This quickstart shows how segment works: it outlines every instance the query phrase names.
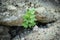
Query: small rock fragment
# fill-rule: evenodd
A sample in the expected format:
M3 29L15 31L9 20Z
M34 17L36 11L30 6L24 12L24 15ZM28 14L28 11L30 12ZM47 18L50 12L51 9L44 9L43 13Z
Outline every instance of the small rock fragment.
M39 29L37 25L35 25L33 29L33 31L38 31L38 29Z
M21 40L25 40L22 36Z
M12 5L8 5L7 8L9 10L17 10L17 8L16 7Z

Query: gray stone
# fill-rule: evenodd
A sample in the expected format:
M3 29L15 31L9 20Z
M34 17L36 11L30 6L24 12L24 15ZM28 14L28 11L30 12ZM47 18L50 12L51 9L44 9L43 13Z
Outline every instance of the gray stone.
M0 17L0 24L2 24L12 26L21 26L22 21L23 23L22 17L25 13L26 9L24 8L21 9L19 8L14 7L16 6L10 5L6 7L8 8L7 9L8 11L1 13L0 14L1 14Z
M42 22L42 23L48 23L49 22L55 21L58 20L60 16L59 16L59 14L55 12L55 9L50 9L49 5L47 3L46 6L48 6L48 8L46 7L41 6L40 3L39 4L38 3L35 5L33 3L32 4L30 4L31 6L28 5L26 2L28 2L28 1L25 0L1 0L1 2L2 4L1 4L1 8L0 8L0 24L2 24L2 25L9 25L9 26L21 26L21 24L22 24L23 20L22 18L25 13L27 8L29 8L29 7L34 7L35 6L36 7L36 19L37 19L37 21ZM29 0L29 2L34 2L35 1L35 2L39 2L37 0ZM2 6L2 5L4 5ZM25 4L26 3L26 4ZM38 5L37 5L38 4ZM43 5L43 4L42 4ZM45 4L44 4L45 5Z
M52 40L53 38L53 40L57 39L56 37L58 36L58 38L58 40L60 36L58 35L56 36L56 34L57 32L60 32L60 31L58 31L57 25L58 26L59 26L60 28L59 24L60 25L60 23L58 24L56 23L52 23L54 24L48 27L50 28L39 28L39 30L35 32L33 32L26 36L25 37L26 40Z
M1 26L0 27L0 40L10 40L11 37L9 33L7 32L9 31L7 27Z
M8 5L7 8L9 10L17 10L17 8L16 7L12 5Z
M39 7L37 8L36 9L36 18L39 22L46 23L58 20L60 16L59 15L57 12L56 14L54 9L48 9L44 7Z
M3 27L1 25L0 27L0 33L4 32L3 31Z
M38 29L39 29L37 25L35 25L33 29L33 31L38 31Z

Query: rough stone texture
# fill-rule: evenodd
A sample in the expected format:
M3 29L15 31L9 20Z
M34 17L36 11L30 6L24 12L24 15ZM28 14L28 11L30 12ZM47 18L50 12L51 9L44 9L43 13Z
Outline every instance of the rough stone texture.
M57 24L57 23L54 23L51 26L49 26L49 28L43 29L43 28L39 28L39 30L37 32L35 31L35 32L31 33L29 35L25 36L25 38L26 40L58 40L59 38L56 38L56 36L60 37L60 36L56 35L59 34L60 35L60 33L57 32L60 32L60 31L58 31L59 30L60 26L59 26L60 25L60 23ZM58 28L59 27L59 28Z
M55 9L48 9L44 7L38 7L40 8L36 8L36 17L39 22L46 23L58 20L60 18L59 14L55 12Z
M0 33L4 32L3 31L3 27L1 25L0 27Z
M31 4L25 2L28 2L28 0L19 0L17 1L17 0L1 0L1 6L0 6L0 24L3 24L3 25L9 25L9 26L21 26L22 22L23 22L22 16L25 14L26 10L28 7L35 7L37 12L36 14L36 17L38 21L43 23L48 23L49 22L55 21L59 19L59 14L55 12L55 8L57 8L57 7L53 7L52 5L49 4L50 3L42 4L46 2L41 2L41 0L37 1L36 0L29 0L29 2L33 2L34 1L34 3ZM50 8L49 5L51 6ZM39 3L36 2L39 2ZM36 3L34 4L34 3ZM44 7L44 6L46 6ZM52 9L52 8L54 8ZM40 2L41 2L41 3ZM37 5L38 4L38 5ZM42 5L42 6L41 5ZM47 6L48 6L48 7ZM50 9L51 8L51 9Z
M15 26L21 26L23 20L22 19L22 14L23 16L26 10L24 9L26 8L21 8L18 4L22 5L20 4L23 4L20 2L25 2L25 0L17 0L19 1L15 0L1 0L0 13L0 24L4 25ZM18 6L17 7L17 5L18 5Z
M22 34L21 32L19 36L18 34L13 40L60 40L60 21L58 21L54 23L49 24L51 25L47 24L48 28L41 28L39 27L35 29L37 29L39 29L37 31L35 30L34 31L35 27L32 29L34 30L29 32L29 34L27 30L27 33L25 30ZM24 34L24 32L25 32L25 33Z
M10 40L10 38L11 38L9 33L7 32L9 31L8 28L1 26L0 27L0 40Z
M26 31L24 31L24 34L22 33L22 35L18 35L18 36L16 36L16 38L14 40L16 39L16 40L18 40L18 39L20 40L21 39L21 40L25 40L26 39L26 40L60 40L60 22L59 21L57 21L59 19L60 16L59 16L60 14L57 13L60 13L60 7L57 7L58 5L51 4L55 1L55 4L56 4L56 1L57 3L60 3L60 1L59 0L39 0L39 1L36 0L29 0L29 2L32 2L32 4L27 4L27 3L26 4L24 2L27 2L28 0L26 1L26 0L0 0L0 24L3 24L3 25L9 25L9 26L21 26L21 24L22 24L23 20L22 20L22 17L24 14L25 13L27 7L28 8L28 7L35 7L36 8L36 17L38 21L43 23L48 23L48 22L57 21L56 23L47 24L49 28L46 28L44 29L44 28L38 28L38 27L34 27L34 28L32 32L31 31L30 32L28 31L26 32ZM8 32L8 29L4 27L0 27L0 38L1 40L9 40L10 39L10 36ZM51 1L51 3L46 1ZM36 2L37 4L33 4L34 3ZM45 1L45 2L42 2L42 1ZM39 2L38 4L37 2ZM35 29L37 29L35 30ZM19 37L19 36L21 36ZM15 31L15 30L14 30ZM15 33L15 32L14 33ZM28 33L28 34L27 33ZM26 34L27 34L27 35ZM22 37L23 36L23 37ZM6 38L6 39L5 38ZM8 39L7 39L8 38Z
M16 26L21 26L22 22L22 15L24 15L25 11L24 7L23 9L16 8L16 7L12 5L8 5L7 8L8 11L1 13L0 14L1 18L0 16L0 24L8 25L13 26L11 25Z

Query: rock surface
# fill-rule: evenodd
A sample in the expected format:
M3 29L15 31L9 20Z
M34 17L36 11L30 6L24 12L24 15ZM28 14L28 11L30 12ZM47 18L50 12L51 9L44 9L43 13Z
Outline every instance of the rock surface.
M0 40L10 40L11 37L9 33L7 32L9 31L8 28L4 27L6 26L2 27L4 26L0 26Z
M48 7L40 6L43 5L43 4L40 3L34 4L34 3L28 3L28 1L25 0L18 0L18 1L14 0L12 1L12 0L5 0L5 1L4 0L1 0L2 2L1 6L0 6L1 8L0 8L0 24L2 24L2 25L9 25L9 26L21 26L22 22L23 22L23 19L22 18L25 13L27 8L29 8L29 7L35 7L36 8L36 18L39 22L42 22L42 23L47 23L58 20L59 18L60 17L59 14L55 12L55 9L50 9L50 8L48 9ZM39 2L35 0L35 2ZM31 1L32 2L31 0L29 0L29 2ZM23 4L21 5L21 4ZM37 5L37 4L39 4ZM34 1L34 0L33 1ZM4 3L3 3L4 2ZM49 6L49 5L48 6ZM54 8L55 8L55 7Z
M25 9L21 9L14 7L16 6L10 5L6 7L8 11L1 13L0 14L1 18L0 16L0 24L8 25L13 26L21 26L22 22L22 15L24 15L25 11Z
M21 26L21 25L23 21L23 19L22 18L26 11L26 8L19 8L12 5L10 5L6 7L7 9L8 10L2 13L0 13L0 24L12 26ZM53 8L52 10L45 8L47 7L39 7L37 8L36 9L36 19L40 22L44 23L48 23L53 21L57 21L60 17L58 13L57 14ZM26 5L26 7L27 7L27 6Z
M60 33L60 28L59 30L60 26L60 23L56 22L57 23L53 23L50 27L49 25L49 28L44 28L46 29L40 28L39 29L37 32L30 33L27 37L26 35L25 39L28 40L59 40L60 38L59 39L60 36L57 35L60 35L59 31ZM57 37L58 37L58 38L57 39Z
M20 35L18 35L12 40L60 40L60 15L59 17L60 13L60 7L57 6L59 5L56 5L52 4L53 1L54 3L54 1L58 3L60 3L60 1L58 0L38 0L40 1L34 0L29 0L29 2L28 4L28 0L0 0L0 24L10 26L21 26L21 25L23 21L23 19L22 18L25 13L27 8L31 7L35 7L36 9L36 17L39 22L43 23L48 23L47 26L49 27L47 28L40 28L37 26L34 27L32 31L30 30L24 30L21 34L21 30L20 32ZM0 27L0 39L3 40L10 40L10 34L8 33L8 29L4 26L5 27L1 26ZM13 36L17 34L16 32L16 28L15 30L12 31L13 30L9 30L11 31L11 36L12 34ZM49 24L50 23L48 22L53 22L51 21L56 21L53 23ZM35 3L35 2L40 2L36 4ZM50 2L52 3L48 2L46 1L52 1ZM45 1L45 2L41 2L44 1ZM27 2L27 3L26 4L26 2ZM31 2L33 3L30 3ZM57 3L55 3L55 4L56 4ZM57 10L57 11L56 12L56 10ZM57 20L58 20L58 21L57 22ZM17 29L17 31L18 31L18 30Z
M38 21L44 23L48 23L53 21L57 21L60 17L58 13L56 13L54 9L48 9L44 7L38 7L40 8L36 8L36 17Z
M31 30L28 34L28 30L27 32L25 31L19 35L18 35L12 40L60 40L60 22L59 24L60 20L59 22L57 20L57 22L50 24L52 25L47 24L48 28L41 28L39 26L37 32L36 30L32 31ZM49 26L48 27L48 25L49 25ZM25 32L27 33L24 33Z

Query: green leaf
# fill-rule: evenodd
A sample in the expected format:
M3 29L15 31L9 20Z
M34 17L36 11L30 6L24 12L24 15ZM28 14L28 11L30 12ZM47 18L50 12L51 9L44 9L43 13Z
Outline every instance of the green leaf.
M29 25L30 29L32 26L30 23Z
M35 18L35 15L31 15L30 17L31 19Z
M22 25L23 25L25 29L26 28L30 27L30 28L34 26L36 24L35 21L36 20L35 16L34 12L35 14L35 9L33 8L29 8L26 12L26 13L23 17L24 21Z
M28 25L24 23L25 24L21 24L25 27L23 28L26 28L28 27Z

